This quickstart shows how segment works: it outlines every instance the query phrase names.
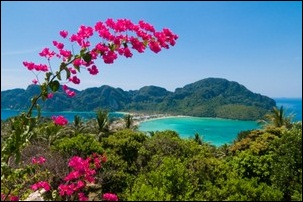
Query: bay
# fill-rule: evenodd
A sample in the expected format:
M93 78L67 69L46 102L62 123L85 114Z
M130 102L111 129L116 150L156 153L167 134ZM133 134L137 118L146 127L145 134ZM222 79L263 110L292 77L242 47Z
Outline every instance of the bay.
M260 128L260 125L255 121L246 121L234 120L215 118L187 117L171 117L168 118L153 119L140 123L139 128L140 131L150 132L151 131L158 131L171 130L175 131L179 134L181 138L194 138L195 133L198 133L203 139L203 141L208 142L213 145L218 146L231 143L237 136L240 131L255 129Z
M261 128L256 121L244 121L223 119L211 118L184 117L179 117L177 118L173 118L153 119L143 122L139 126L139 130L148 132L153 131L174 130L179 134L181 138L193 138L196 132L203 137L203 140L212 144L216 146L220 146L224 144L228 144L233 142L237 136L238 133L242 131ZM302 98L275 98L276 103L277 107L283 106L283 107L287 115L294 114L293 121L302 121Z
M179 134L181 138L193 138L196 132L203 137L203 140L217 146L227 143L228 144L233 142L239 132L246 130L256 129L261 127L254 121L244 121L212 118L190 117L169 117L171 118L151 119L139 124L139 130L148 132L153 131L174 130ZM302 121L302 98L274 98L278 107L283 106L287 114L295 114L293 121ZM85 112L74 111L52 112L48 112L42 111L42 116L48 117L62 115L67 118L69 122L73 121L75 115L79 115L82 119L86 120L97 117L95 111ZM5 120L10 117L15 116L21 113L21 110L1 109L1 120ZM125 113L121 112L110 112L108 116L115 118L123 117Z

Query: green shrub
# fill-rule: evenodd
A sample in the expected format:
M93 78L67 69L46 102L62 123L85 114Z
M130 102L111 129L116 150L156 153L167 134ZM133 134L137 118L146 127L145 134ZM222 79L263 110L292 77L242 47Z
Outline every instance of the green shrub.
M75 156L85 157L93 153L97 153L102 154L104 151L100 144L94 137L94 136L88 134L84 135L80 134L76 136L71 138L66 137L54 142L53 149L63 152L67 155L70 156Z

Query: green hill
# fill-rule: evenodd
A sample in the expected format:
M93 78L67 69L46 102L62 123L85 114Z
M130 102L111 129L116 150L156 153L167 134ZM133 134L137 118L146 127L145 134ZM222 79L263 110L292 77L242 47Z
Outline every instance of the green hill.
M147 86L143 87L138 90L125 91L120 88L114 88L106 85L99 87L90 88L80 91L76 90L76 96L72 98L67 97L61 89L55 93L53 98L44 102L40 102L42 109L49 111L65 111L69 110L80 111L91 111L100 108L106 109L110 111L130 111L135 112L158 113L180 114L192 116L215 117L248 120L255 120L261 118L266 113L270 111L276 104L274 100L266 96L251 92L244 86L236 82L218 78L207 78L177 89L173 92L168 91L164 88L153 86ZM26 90L20 89L1 91L1 108L20 109L27 109L30 104L31 97L39 93L39 86L31 85Z

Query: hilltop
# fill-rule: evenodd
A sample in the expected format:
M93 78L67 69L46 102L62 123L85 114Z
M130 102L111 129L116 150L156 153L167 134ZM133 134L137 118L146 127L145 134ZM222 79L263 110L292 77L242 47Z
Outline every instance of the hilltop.
M182 115L205 117L215 117L246 120L253 120L260 119L276 105L274 100L266 96L257 93L253 93L244 86L234 81L230 81L220 78L206 78L177 89L173 92L168 91L164 88L156 86L145 86L137 90L124 91L120 88L116 88L106 85L99 87L90 88L80 91L76 90L76 96L72 98L67 97L61 88L55 93L53 98L44 102L40 102L42 110L51 111L92 111L98 108L106 109L110 111L126 111L133 112L156 113L183 114ZM24 89L16 89L1 91L1 108L20 109L27 109L30 104L30 99L35 95L39 93L39 86L31 85Z

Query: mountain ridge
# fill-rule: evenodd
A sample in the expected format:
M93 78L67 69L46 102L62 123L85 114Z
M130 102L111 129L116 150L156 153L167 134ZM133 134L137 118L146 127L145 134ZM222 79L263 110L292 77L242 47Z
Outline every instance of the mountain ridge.
M246 120L256 120L262 118L265 114L269 112L276 103L272 98L257 93L253 93L244 86L234 81L228 81L227 79L210 77L191 83L179 88L176 88L174 92L169 91L162 87L152 85L148 86L144 86L137 90L133 90L125 91L120 88L115 88L108 85L103 85L99 87L93 87L82 90L71 89L76 92L76 96L72 98L67 97L61 87L55 94L53 98L39 103L42 109L48 111L92 111L101 108L111 111L123 111L153 113L161 113L178 114L202 117L213 117ZM20 109L27 109L30 104L30 98L39 93L39 86L35 85L29 85L26 90L18 88L9 90L1 91L1 108Z

